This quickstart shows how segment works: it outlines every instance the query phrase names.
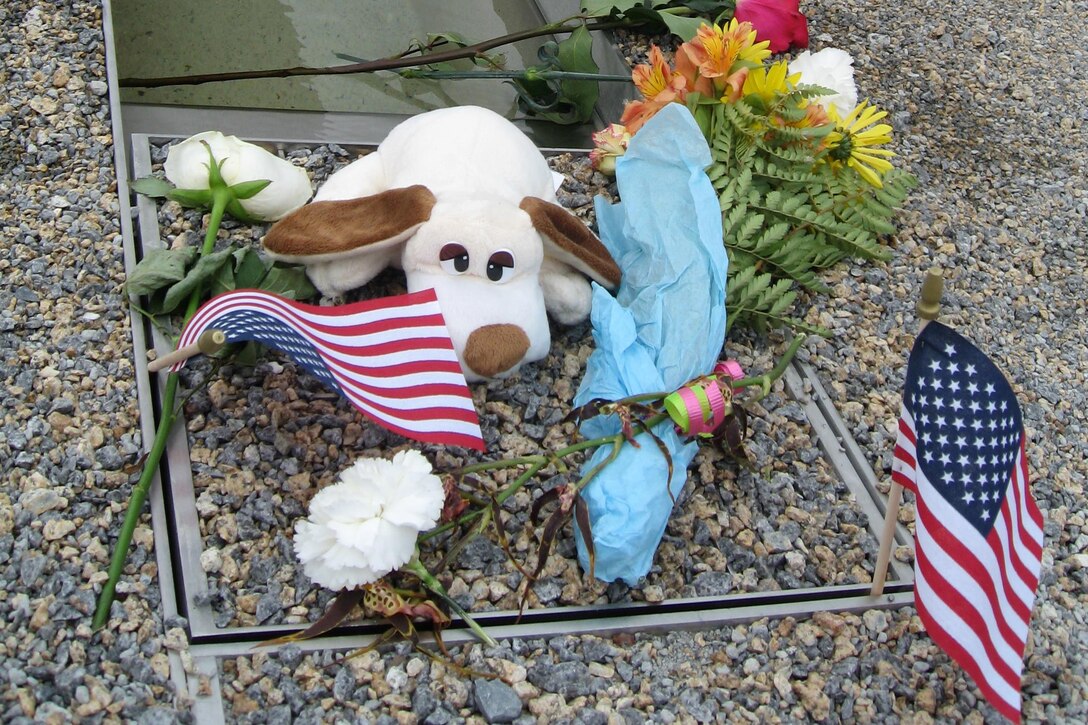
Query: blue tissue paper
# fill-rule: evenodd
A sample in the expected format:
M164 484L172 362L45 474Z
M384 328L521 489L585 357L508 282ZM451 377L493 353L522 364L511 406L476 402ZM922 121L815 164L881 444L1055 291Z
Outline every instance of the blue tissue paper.
M695 377L710 373L721 352L726 326L725 293L727 267L718 198L704 170L712 161L709 147L689 111L680 104L669 104L642 127L615 166L621 202L612 206L600 197L595 200L600 237L623 271L623 279L615 299L599 286L594 288L591 318L596 345L573 403L580 406L596 398L613 400L644 393L670 393ZM648 572L676 497L682 489L698 444L679 437L668 420L653 429L669 449L673 462L672 480L667 482L668 465L657 444L645 433L637 438L640 448L625 444L620 453L581 493L588 505L595 552L595 577L605 581L621 579L633 586ZM580 431L588 438L614 434L621 428L615 415L587 420ZM585 473L611 454L611 447L598 449L582 468ZM588 556L581 536L576 536L580 562L588 570Z

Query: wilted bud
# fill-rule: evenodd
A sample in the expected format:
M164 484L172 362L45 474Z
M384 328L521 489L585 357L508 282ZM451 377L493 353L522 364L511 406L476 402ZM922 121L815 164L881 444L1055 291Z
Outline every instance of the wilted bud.
M615 171L616 159L625 154L631 135L623 125L614 123L593 134L595 149L589 153L592 167L605 174L614 175Z

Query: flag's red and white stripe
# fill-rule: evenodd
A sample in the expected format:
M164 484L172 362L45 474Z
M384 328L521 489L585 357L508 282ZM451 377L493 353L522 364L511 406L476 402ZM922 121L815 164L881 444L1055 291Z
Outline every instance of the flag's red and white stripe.
M916 603L929 636L967 670L984 694L1010 721L1019 722L1021 702L1020 688L1023 660L1034 597L1040 574L1043 537L1041 512L1028 492L1028 479L1023 440L998 520L985 538L949 504L916 464L916 430L909 411L903 409L894 456L893 479L916 494Z
M251 312L269 319L267 328L257 321L249 331L226 331L228 343L256 338L301 362L308 357L311 364L322 366L349 400L369 417L401 435L428 442L484 448L476 411L433 290L332 307L311 306L258 290L239 290L219 295L202 306L183 331L178 348L195 343L207 329L215 329L232 313ZM285 340L278 341L266 339L277 334L280 324L302 336L313 347L304 349Z

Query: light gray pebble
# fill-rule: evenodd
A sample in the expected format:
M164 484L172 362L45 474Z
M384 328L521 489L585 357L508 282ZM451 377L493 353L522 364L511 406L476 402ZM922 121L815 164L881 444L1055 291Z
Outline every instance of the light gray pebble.
M889 263L863 263L827 275L845 294L834 305L801 297L798 314L828 315L833 339L808 342L806 353L880 477L890 466L890 434L921 271L935 263L949 270L945 316L995 355L1022 396L1036 496L1047 511L1047 559L1032 627L1033 649L1025 668L1025 721L1072 722L1088 720L1080 679L1085 673L1083 550L1084 470L1085 247L1084 134L1088 113L1071 79L1084 76L1079 16L1073 6L990 8L957 0L920 32L915 18L931 16L929 4L807 4L813 48L836 45L855 54L859 90L889 111L900 161L922 181L908 201ZM36 692L38 721L76 721L75 709L92 697L86 678L96 677L123 707L120 719L142 723L191 721L169 682L148 673L165 628L184 624L162 622L158 588L137 576L125 579L126 599L110 609L115 622L138 618L151 623L112 642L72 635L93 607L95 593L83 569L101 567L84 542L110 547L121 518L102 524L103 507L127 499L123 469L138 458L143 439L110 431L94 453L46 420L51 413L101 421L136 420L131 366L124 363L128 336L111 146L99 6L84 2L44 5L14 0L0 10L10 112L0 118L8 153L0 154L0 193L9 226L0 309L1 348L4 406L18 423L0 428L0 453L14 525L0 537L0 574L10 594L0 609L16 647L0 655L0 670L12 685ZM779 662L748 649L753 629L727 627L706 633L701 644L685 633L645 635L612 651L607 639L511 641L507 653L542 682L539 668L608 663L618 676L607 684L633 697L645 679L660 696L651 718L640 705L620 709L623 722L700 719L712 704L726 720L758 720L756 698L709 684L686 689L682 663L709 674L723 653L732 659L726 671L770 675L781 663L797 678L824 676L833 723L916 718L915 691L928 683L938 694L936 721L958 722L977 712L996 719L969 679L944 654L919 660L912 651L926 636L912 632L914 610L905 607L848 618L843 633L857 653L835 662L834 640L825 634L804 647L783 636ZM727 570L735 587L811 585L821 580L786 556L826 545L837 556L872 555L872 537L842 538L835 527L867 524L843 504L848 492L810 473L821 461L811 437L779 439L785 422L800 423L797 406L782 398L764 401L769 417L751 420L750 454L759 475L742 472L733 485L695 492L722 502L725 520L741 511L771 555L763 558L724 536L713 543L708 518L669 532L669 547L712 546L724 557L724 571L698 572L686 554L655 573L685 572L682 587L707 589ZM283 476L328 475L308 455L348 445L342 416L330 416L313 447L257 435L248 447L229 444L248 424L242 419L223 423L203 440L221 454L216 467L253 470L262 486L284 499ZM259 614L271 615L284 585L306 593L307 580L285 572L258 561L292 561L288 538L275 539L301 512L298 501L242 496L213 505L237 510L239 539L267 542L267 550L249 560L249 593L257 593ZM325 686L309 691L267 669L285 704L260 710L264 721L391 720L385 704L352 710L363 686L338 672ZM487 390L524 416L515 428L539 440L562 418L550 388L510 385ZM67 559L43 540L37 519L58 515L82 520L77 553ZM581 158L572 160L562 202L584 214L600 183ZM204 602L221 626L238 624L235 583L214 582ZM412 708L424 722L458 722L463 716L439 705L428 685L414 686ZM355 153L334 144L314 151L290 150L316 176ZM48 87L62 61L76 68L84 86ZM387 449L400 441L368 428L356 446ZM641 596L639 587L604 587L603 600L620 602ZM556 349L581 345L588 330L556 331ZM561 600L565 579L538 582L549 606ZM570 719L596 723L595 689ZM136 545L129 560L131 572L155 561L147 546ZM58 372L64 395L42 390L44 365ZM305 656L287 648L270 659L293 671ZM797 717L796 702L769 692L777 712ZM48 623L32 632L29 621L48 596ZM70 324L55 319L56 305L78 300ZM165 207L165 224L192 222L191 213ZM786 526L787 511L817 517L809 526ZM96 351L109 345L115 354L91 360L63 349ZM4 721L30 722L16 704L5 704ZM47 477L49 488L22 488L34 472ZM503 557L481 553L479 570L502 565ZM331 696L338 701L328 713L312 699ZM629 56L645 58L645 41L637 41ZM41 99L50 113L31 112L30 100ZM63 629L70 634L61 647L47 647ZM542 363L524 379L556 372ZM730 331L735 350L747 340L741 331ZM328 600L310 596L319 612ZM82 183L89 168L99 180Z
M594 693L601 688L600 678L592 676L584 663L569 661L553 665L545 663L541 663L529 668L527 673L529 681L534 685L543 690L560 694L567 698L575 697Z

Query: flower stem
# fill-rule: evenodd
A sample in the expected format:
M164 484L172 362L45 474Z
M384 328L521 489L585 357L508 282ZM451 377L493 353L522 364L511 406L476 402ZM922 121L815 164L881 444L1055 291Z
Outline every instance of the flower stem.
M121 576L135 529L143 512L143 508L177 416L175 402L180 378L177 372L171 372L168 376L164 390L160 417L153 442L140 477L131 494L126 513L111 559L107 580L100 593L92 623L93 629L98 630L105 626L115 595L116 588ZM222 218L231 196L225 188L214 189L212 207L201 255L205 256L213 250ZM191 318L199 306L203 290L199 288L192 292L186 309L185 322Z
M338 75L363 73L428 65L455 60L476 57L482 53L493 48L536 37L557 33L570 33L584 26L590 31L624 27L634 27L636 23L621 21L601 21L584 23L579 21L572 24L547 24L531 29L508 34L470 45L437 52L407 56L403 53L396 56L345 65L326 67L299 67L152 78L121 78L118 83L122 87L142 87L149 88L176 85L195 85L204 83L263 78L282 78L300 76Z
M770 372L760 376L743 378L731 382L731 386L734 390L759 384L762 388L761 398L770 393L770 386L784 374L786 368L795 356L807 336L802 333L796 335L778 363Z
M538 70L534 71L514 71L492 70L470 71L436 71L411 68L397 71L403 78L441 80L488 79L492 78L522 80L571 80L617 82L630 82L630 77L618 75L569 71Z
M494 646L498 643L484 631L466 611L449 596L441 582L430 573L419 560L418 554L402 567L403 571L409 572L418 577L425 587L445 602L455 614L461 618L483 643L489 646Z

